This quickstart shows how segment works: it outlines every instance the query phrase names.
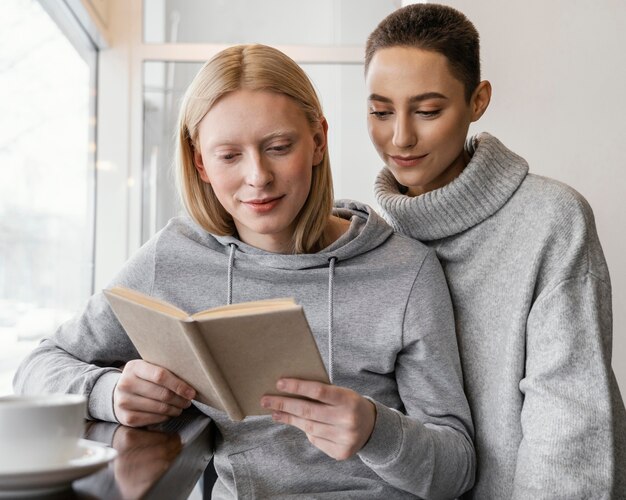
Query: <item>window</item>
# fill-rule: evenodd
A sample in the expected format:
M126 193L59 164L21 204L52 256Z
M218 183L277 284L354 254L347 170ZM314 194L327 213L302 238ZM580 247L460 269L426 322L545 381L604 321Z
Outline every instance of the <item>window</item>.
M53 333L57 326L76 311L93 291L93 232L95 188L94 153L96 52L91 45L80 52L38 2L25 0L4 0L0 5L0 110L0 184L0 394L10 393L13 373L22 357L33 348L42 336Z

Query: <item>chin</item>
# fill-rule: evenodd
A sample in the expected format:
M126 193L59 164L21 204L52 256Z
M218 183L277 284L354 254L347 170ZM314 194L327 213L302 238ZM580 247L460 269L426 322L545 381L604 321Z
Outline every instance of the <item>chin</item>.
M420 176L410 175L406 175L406 173L399 173L391 168L392 172L397 181L403 186L410 188L415 188L419 189L428 184L428 180L424 179Z
M260 225L253 228L254 232L259 235L264 236L269 236L281 234L287 230L289 226L284 224L266 224L264 225Z

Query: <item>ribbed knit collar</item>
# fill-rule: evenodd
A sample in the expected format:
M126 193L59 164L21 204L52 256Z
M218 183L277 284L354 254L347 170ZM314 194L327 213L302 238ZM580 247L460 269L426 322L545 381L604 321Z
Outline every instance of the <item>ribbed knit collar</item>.
M410 197L402 193L401 187L386 167L379 173L375 183L375 193L376 199L389 223L398 231L423 241L435 240L462 232L480 223L498 211L510 198L517 189L528 172L528 165L525 160L508 149L496 138L486 133L482 133L467 140L465 148L471 159L460 175L446 186L416 197Z

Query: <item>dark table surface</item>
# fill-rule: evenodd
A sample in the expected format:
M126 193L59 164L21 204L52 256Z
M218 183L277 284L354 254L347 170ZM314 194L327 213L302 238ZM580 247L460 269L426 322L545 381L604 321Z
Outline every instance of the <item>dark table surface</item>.
M87 422L84 438L111 446L118 452L117 457L104 468L91 475L75 481L64 491L56 492L44 497L36 496L47 500L58 499L173 499L187 499L212 458L213 428L210 419L194 409L190 409L177 418L166 423L146 428L132 428L105 422Z

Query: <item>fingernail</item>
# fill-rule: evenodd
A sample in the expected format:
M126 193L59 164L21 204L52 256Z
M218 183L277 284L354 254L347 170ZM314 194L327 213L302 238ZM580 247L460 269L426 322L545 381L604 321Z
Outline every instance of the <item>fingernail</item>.
M276 421L280 421L281 419L281 414L278 412L272 412L272 419Z
M279 379L276 385L277 389L281 390L285 388L286 386L285 380Z
M270 405L270 401L268 399L264 398L261 401L261 406L265 408L268 408Z

